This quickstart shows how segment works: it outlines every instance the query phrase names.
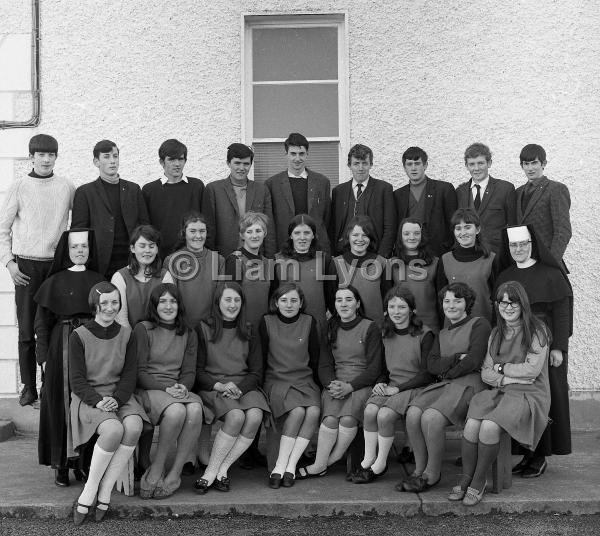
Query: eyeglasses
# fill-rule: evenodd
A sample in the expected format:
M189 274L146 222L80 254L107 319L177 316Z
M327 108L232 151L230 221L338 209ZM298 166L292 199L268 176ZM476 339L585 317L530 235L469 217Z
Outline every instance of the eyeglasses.
M499 307L504 309L509 308L514 309L520 307L520 303L518 302L513 302L505 301L501 300L503 301L497 301L497 303Z
M521 248L526 248L531 242L531 240L526 240L528 241L514 242L509 242L509 247L514 249Z

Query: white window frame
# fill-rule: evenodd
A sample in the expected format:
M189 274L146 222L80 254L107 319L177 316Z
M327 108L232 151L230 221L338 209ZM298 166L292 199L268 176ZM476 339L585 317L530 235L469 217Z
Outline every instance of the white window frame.
M242 99L241 114L242 137L245 144L260 143L283 143L286 138L253 138L253 85L287 85L304 82L317 83L334 83L330 80L290 81L278 82L269 81L253 83L252 46L252 30L264 28L304 28L328 26L337 28L338 44L338 137L308 137L309 142L338 142L339 182L342 182L347 170L346 161L346 154L349 149L349 120L348 29L346 12L325 13L307 12L285 12L276 14L262 13L241 13L242 49ZM251 173L253 178L253 169Z

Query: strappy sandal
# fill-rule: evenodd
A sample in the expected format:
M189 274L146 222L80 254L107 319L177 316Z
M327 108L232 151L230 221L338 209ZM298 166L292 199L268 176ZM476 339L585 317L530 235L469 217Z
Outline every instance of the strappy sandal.
M96 522L100 522L103 520L107 513L109 508L109 503L106 503L98 500L96 503L95 512L95 520ZM105 506L108 508L104 509L98 508L99 505Z
M305 465L305 467L301 467L297 469L296 475L296 479L300 480L305 479L321 477L326 475L327 473L327 469L326 469L319 473L313 474L308 472Z
M73 516L74 524L79 527L84 521L86 517L89 513L93 505L86 505L77 501L74 503ZM88 510L84 513L78 511L78 507L85 508Z

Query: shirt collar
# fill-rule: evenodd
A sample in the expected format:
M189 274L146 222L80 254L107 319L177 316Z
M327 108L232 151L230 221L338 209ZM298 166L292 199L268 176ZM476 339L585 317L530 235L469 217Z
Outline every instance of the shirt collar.
M364 192L367 187L368 184L370 179L370 175L362 184L362 192ZM353 192L356 192L358 183L354 180L356 179L352 179L352 186Z
M489 174L484 180L479 183L480 187L480 196L481 194L482 196L486 189L489 182ZM475 182L471 179L471 189L472 191L476 191L475 186L476 186Z
M306 179L308 177L308 173L306 169L306 167L301 174L297 176L297 175L292 174L289 170L287 171L289 179L290 178L302 178Z
M164 185L168 182L168 178L164 175L159 179L162 185ZM181 180L177 182L182 182L188 183L188 178L184 175L183 175Z

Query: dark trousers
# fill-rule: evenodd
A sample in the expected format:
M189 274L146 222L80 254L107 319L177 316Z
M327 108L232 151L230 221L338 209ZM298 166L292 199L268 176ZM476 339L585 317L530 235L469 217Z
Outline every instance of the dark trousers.
M17 258L17 263L19 270L31 278L27 286L15 285L15 296L18 326L18 353L21 381L26 387L35 388L36 384L36 365L35 344L34 323L37 307L34 297L37 291L47 276L53 261L40 261Z

